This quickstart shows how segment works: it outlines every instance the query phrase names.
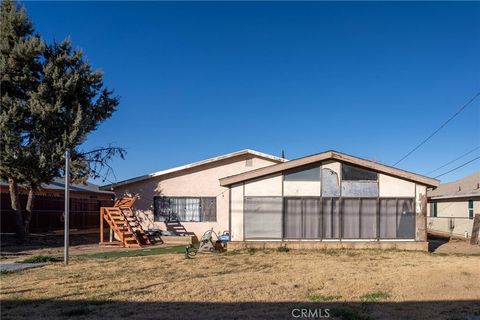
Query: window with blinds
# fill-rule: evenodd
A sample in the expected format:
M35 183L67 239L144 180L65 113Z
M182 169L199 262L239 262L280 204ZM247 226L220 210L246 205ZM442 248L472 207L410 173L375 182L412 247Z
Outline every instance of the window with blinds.
M154 213L155 221L170 221L193 222L212 222L216 221L216 197L172 197L160 196L158 197L154 197Z

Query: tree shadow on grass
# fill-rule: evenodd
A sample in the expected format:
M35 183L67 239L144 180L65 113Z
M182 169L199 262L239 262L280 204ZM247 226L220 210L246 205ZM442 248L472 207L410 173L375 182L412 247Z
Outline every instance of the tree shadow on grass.
M37 319L62 319L67 318L90 319L220 319L297 319L305 318L338 319L451 319L475 320L480 318L480 300L463 301L375 302L368 303L352 302L320 302L316 303L294 302L279 302L275 303L263 302L226 303L214 302L143 302L100 300L2 300L1 305L1 319L10 319L29 318L33 316ZM159 292L158 296L150 298L160 300L163 293ZM131 293L133 301L135 293Z

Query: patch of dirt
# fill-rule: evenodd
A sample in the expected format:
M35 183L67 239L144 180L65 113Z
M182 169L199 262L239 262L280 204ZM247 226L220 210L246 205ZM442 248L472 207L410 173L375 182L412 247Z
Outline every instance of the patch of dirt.
M470 245L469 241L461 240L449 240L437 238L433 239L429 239L429 246L431 251L435 253L448 254L459 254L476 255L480 255L480 245Z

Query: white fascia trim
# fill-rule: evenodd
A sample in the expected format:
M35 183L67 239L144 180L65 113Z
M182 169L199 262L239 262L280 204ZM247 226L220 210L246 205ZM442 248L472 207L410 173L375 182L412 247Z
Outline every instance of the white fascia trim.
M281 162L285 162L289 160L283 158L264 153L249 149L245 149L239 151L203 160L185 165L172 168L155 172L145 175L129 179L108 185L102 186L102 188L122 185L136 182L159 176L183 170L210 163L226 159L237 156L246 154L250 154L276 161Z

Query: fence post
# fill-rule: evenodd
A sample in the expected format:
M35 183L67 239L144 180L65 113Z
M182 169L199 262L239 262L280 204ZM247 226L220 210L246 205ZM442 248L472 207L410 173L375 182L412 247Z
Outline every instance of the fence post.
M70 152L68 148L65 152L65 198L64 221L64 261L65 265L68 265L69 255L69 198L69 186L70 164Z

